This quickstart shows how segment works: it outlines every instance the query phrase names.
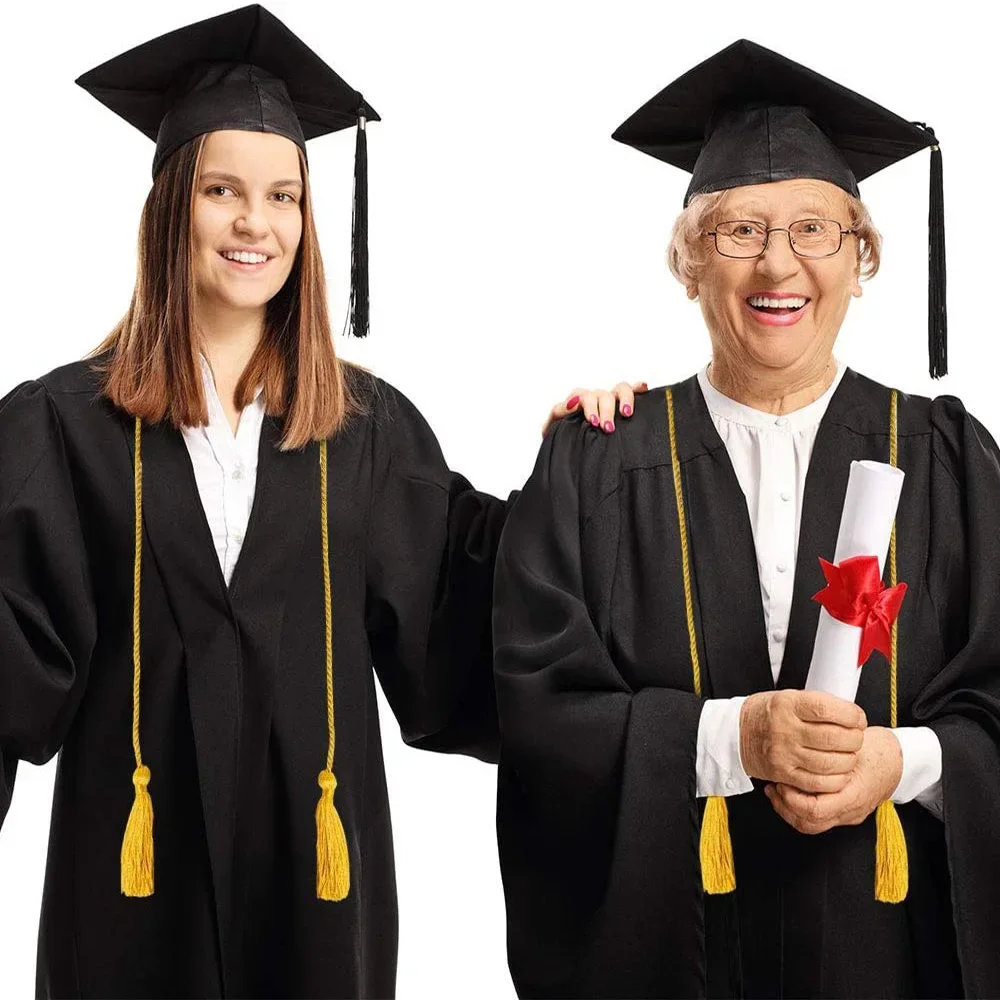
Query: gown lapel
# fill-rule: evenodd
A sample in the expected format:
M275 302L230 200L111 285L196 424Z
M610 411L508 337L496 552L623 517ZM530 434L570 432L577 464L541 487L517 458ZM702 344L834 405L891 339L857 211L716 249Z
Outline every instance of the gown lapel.
M283 425L280 418L266 417L262 422L255 493L243 547L228 588L217 556L187 448L181 434L167 422L142 426L143 518L146 539L184 643L188 697L218 925L219 945L225 970L238 943L234 932L234 845L240 801L253 784L253 762L246 759L247 741L257 754L266 752L266 735L271 713L287 584L313 510L318 520L318 452L315 443L297 452L278 452ZM131 422L125 427L130 459L135 455ZM253 733L254 741L240 739Z

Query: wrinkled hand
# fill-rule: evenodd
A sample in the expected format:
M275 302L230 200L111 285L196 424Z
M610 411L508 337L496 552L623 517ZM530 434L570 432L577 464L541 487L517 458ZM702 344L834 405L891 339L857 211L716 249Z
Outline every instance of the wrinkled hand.
M890 728L872 727L864 731L863 745L857 756L857 762L842 790L831 793L811 794L785 784L767 785L765 791L775 811L797 831L807 834L821 833L836 826L861 824L884 801L890 797L898 784L902 773L902 754L899 742Z
M853 703L819 691L781 690L752 694L740 708L740 755L745 770L750 777L791 786L805 792L837 793L845 787L856 764L867 721L863 710Z
M620 382L610 391L576 389L565 402L557 403L552 409L542 428L543 438L553 423L565 417L576 410L580 410L593 426L599 427L606 433L613 433L616 406L624 418L630 417L634 411L634 394L647 391L648 387L644 381L632 384Z

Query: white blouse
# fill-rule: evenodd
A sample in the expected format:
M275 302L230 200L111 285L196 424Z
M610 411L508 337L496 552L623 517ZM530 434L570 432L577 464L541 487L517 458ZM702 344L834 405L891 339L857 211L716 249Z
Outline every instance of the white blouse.
M783 655L791 606L805 481L812 449L821 420L846 368L837 361L837 375L822 396L802 408L780 416L753 409L722 394L708 381L708 366L698 373L698 380L717 431L725 445L747 503L754 539L772 675L777 682ZM697 796L741 794L753 786L742 765L739 750L739 714L744 697L706 700L699 725L696 766ZM917 799L941 819L941 746L935 733L928 727L901 727L894 729L902 750L902 777L891 798L897 803Z
M213 373L207 359L201 354L200 359L210 422L206 426L182 428L182 432L192 463L199 493L225 580L229 584L243 543L255 492L260 435L264 414L262 387L258 389L252 401L241 413L235 436L231 429L215 384Z

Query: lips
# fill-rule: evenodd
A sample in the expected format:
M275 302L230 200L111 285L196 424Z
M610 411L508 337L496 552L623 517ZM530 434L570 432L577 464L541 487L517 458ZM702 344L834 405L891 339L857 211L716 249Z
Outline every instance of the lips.
M811 301L809 297L794 293L760 292L746 297L744 301L745 307L757 322L770 326L789 326L799 321L809 307Z

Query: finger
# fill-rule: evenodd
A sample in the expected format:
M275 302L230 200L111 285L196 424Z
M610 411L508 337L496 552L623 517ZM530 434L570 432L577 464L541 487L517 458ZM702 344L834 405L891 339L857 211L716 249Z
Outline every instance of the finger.
M855 754L861 749L864 741L864 730L848 728L828 723L807 723L802 725L799 735L799 742L802 747L825 752L837 752Z
M825 828L839 824L845 814L852 811L855 795L849 782L846 787L840 791L827 794L816 794L803 791L786 784L778 784L775 789L780 795L786 807L805 822L812 825L821 825Z
M598 408L598 396L597 392L590 390L584 389L579 391L580 400L579 407L583 413L585 418L595 427L600 425L600 420Z
M612 433L614 430L614 420L616 415L617 401L616 397L612 392L602 390L597 393L598 405L598 411L601 429L606 433Z
M626 418L630 417L634 411L634 394L630 384L623 382L619 382L612 390L618 401L618 409L622 416Z
M864 711L856 704L826 693L817 691L805 691L800 693L796 699L795 706L796 715L805 722L828 723L850 728L865 728L867 721Z
M853 770L856 765L857 759L856 753L831 751L824 752L805 747L799 747L795 753L796 767L813 774L822 775L846 774Z
M644 381L632 383L631 387L632 391L637 394L640 393L644 393L648 391L648 384Z
M788 786L781 786L767 785L765 789L765 793L776 813L789 825L800 833L812 835L823 831L823 828L805 818L789 807L779 789Z
M799 768L792 768L789 775L791 783L801 791L814 794L831 794L841 791L850 780L850 773L819 774Z

